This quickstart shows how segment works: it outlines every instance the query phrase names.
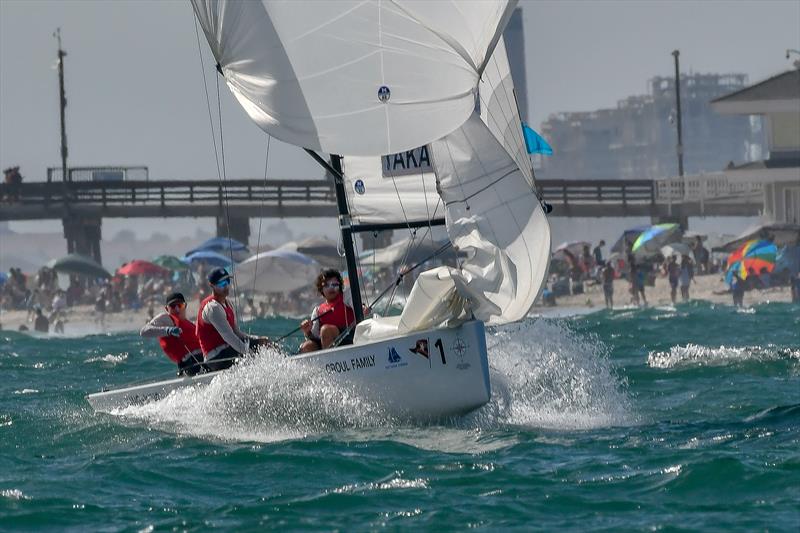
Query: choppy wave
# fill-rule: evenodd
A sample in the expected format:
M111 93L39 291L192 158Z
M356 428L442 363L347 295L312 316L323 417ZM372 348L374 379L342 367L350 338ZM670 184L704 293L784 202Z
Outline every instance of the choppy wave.
M746 362L767 362L783 360L800 360L800 349L781 348L773 345L740 347L730 346L709 347L691 343L684 346L672 346L669 351L655 351L648 354L648 366L661 369L670 369L679 367L698 366L723 366L731 364Z
M629 424L632 420L630 404L621 381L614 373L600 341L582 337L551 321L538 320L511 327L505 327L488 334L489 353L493 394L490 403L470 415L447 421L444 426L455 433L449 437L437 430L436 443L408 442L414 446L459 449L493 447L493 443L478 443L473 430L515 425L551 428L580 429ZM347 429L367 429L390 428L401 431L409 422L397 419L380 405L369 401L318 369L284 357L276 352L264 351L254 360L231 369L206 386L176 391L163 400L145 405L126 407L115 414L144 420L158 427L199 436L233 440L276 441Z
M102 356L98 356L89 358L85 360L85 363L94 363L99 362L110 363L115 365L124 361L129 357L127 353L122 354L106 354Z

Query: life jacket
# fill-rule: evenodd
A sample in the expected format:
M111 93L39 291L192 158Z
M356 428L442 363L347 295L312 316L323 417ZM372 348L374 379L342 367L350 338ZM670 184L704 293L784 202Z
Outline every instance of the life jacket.
M333 325L337 327L341 333L351 324L355 321L355 314L352 308L344 303L343 295L340 293L333 302L325 301L317 307L317 316L320 316L319 321L320 327L327 325Z
M182 319L171 314L168 314L175 326L181 328L181 333L179 337L174 337L170 335L159 337L159 343L162 349L169 358L176 363L180 363L187 355L200 349L200 344L197 337L195 324L187 319Z
M204 356L220 346L226 343L220 334L212 324L205 322L202 318L203 311L206 305L214 299L213 294L203 300L200 304L197 321L196 331L200 346ZM223 305L226 314L226 318L231 327L235 329L235 317L233 307L228 303Z

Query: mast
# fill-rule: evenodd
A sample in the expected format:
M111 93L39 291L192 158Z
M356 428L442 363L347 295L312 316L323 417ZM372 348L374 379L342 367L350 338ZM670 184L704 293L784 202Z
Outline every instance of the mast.
M64 78L64 57L68 54L62 49L60 32L60 28L58 28L55 35L58 41L58 61L60 112L61 144L60 150L62 166L62 177L63 181L70 181L67 166L67 158L68 152L66 136L65 113L66 102Z
M330 164L311 149L304 149L308 154L332 175L334 182L342 241L345 252L353 306L357 323L363 320L363 312L357 264L354 250L353 233L349 211L347 204L341 165L341 155L330 154Z

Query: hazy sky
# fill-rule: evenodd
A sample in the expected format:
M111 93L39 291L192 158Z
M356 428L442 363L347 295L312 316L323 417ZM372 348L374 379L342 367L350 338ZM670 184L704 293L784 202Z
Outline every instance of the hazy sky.
M57 75L54 65L56 46L52 33L60 25L66 51L67 121L71 165L147 165L152 179L182 178L207 179L216 177L209 125L198 55L193 13L188 1L0 1L0 166L20 165L28 181L44 179L46 167L59 164L59 142ZM522 1L526 43L528 95L531 123L538 124L551 113L609 107L629 95L645 93L649 77L673 74L672 49L680 48L682 71L745 72L753 82L790 67L784 55L787 48L800 49L800 0L778 1L595 1ZM222 84L223 112L228 177L236 178L263 178L266 135L251 123ZM296 148L273 141L268 174L275 178L320 177L315 165ZM121 221L104 221L105 236L126 225ZM205 62L214 104L215 84L211 60ZM191 235L193 222L183 221L174 226ZM157 223L136 223L144 234L156 229ZM13 226L19 230L45 227L28 223ZM46 226L60 232L59 221ZM203 39L203 53L211 57Z

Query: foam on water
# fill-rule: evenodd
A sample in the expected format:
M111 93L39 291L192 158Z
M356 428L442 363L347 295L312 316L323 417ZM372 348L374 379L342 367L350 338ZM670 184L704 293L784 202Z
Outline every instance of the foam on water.
M551 321L538 320L500 328L487 334L493 393L489 404L469 415L427 426L434 434L425 438L425 427L412 423L414 437L407 435L409 421L396 419L379 405L370 402L322 371L272 351L263 351L254 360L238 366L217 377L208 386L176 391L163 400L144 405L127 407L114 414L144 420L159 428L203 437L264 442L345 431L349 438L387 438L419 447L465 451L484 450L511 444L500 442L481 442L481 430L506 426L528 426L559 429L583 429L632 423L631 408L620 379L614 374L604 346L598 341L582 337ZM392 430L384 435L375 435L375 430Z
M709 347L690 343L684 346L672 346L669 351L657 351L648 353L648 365L653 368L666 369L697 366L719 366L747 362L767 362L783 360L800 360L800 349L795 350L784 348L779 348L772 345L761 346L729 347L722 345L718 347Z
M500 328L488 339L493 395L489 404L471 416L485 424L497 423L559 429L586 429L635 423L635 418L623 382L615 373L608 358L607 349L598 339L577 334L560 323L546 320L537 320Z

